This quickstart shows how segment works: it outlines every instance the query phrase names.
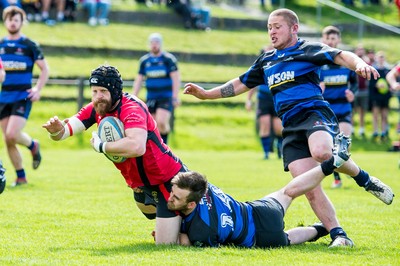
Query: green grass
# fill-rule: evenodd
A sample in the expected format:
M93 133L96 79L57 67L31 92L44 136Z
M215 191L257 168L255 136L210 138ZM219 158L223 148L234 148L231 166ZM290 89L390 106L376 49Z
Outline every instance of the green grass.
M26 128L28 133L42 142L43 165L36 171L30 169L30 156L27 149L21 149L30 185L13 189L9 185L15 178L13 168L7 156L4 142L0 142L0 157L5 163L8 185L1 199L0 212L2 217L0 255L0 265L182 265L283 265L343 265L397 265L400 261L400 240L397 233L400 208L396 198L391 206L386 206L345 177L343 189L338 190L328 189L333 177L328 177L322 184L335 206L339 220L356 245L355 249L328 250L329 237L317 242L283 249L265 250L253 250L232 248L202 249L167 246L155 246L150 233L154 228L154 222L146 220L134 205L131 192L118 172L106 158L92 150L89 143L90 131L61 142L52 142L40 126L51 116L57 114L62 118L72 116L78 108L74 102L50 102L42 101L35 104ZM283 172L281 161L274 156L268 161L262 160L262 152L254 128L254 113L245 111L239 103L244 102L245 96L197 104L193 97L182 95L183 105L176 110L176 128L170 139L170 145L175 153L192 169L205 173L210 181L241 201L257 199L284 186L291 179L288 173ZM32 24L25 28L27 35L45 44L64 45L68 44L83 45L88 36L96 36L96 41L91 38L93 47L115 47L126 49L145 49L147 34L158 28L130 26L136 31L126 34L126 43L120 36L121 29L130 31L130 27L119 25L94 30L83 24L64 25L51 28ZM252 49L257 53L259 48L267 37L265 32L249 32L253 39L243 42L238 37L240 33L212 31L209 35L197 32L199 39L187 31L159 28L167 33L165 44L168 50L176 50L200 52L206 50L223 52L236 51L253 54ZM391 143L379 143L353 138L352 157L360 166L390 185L397 194L400 189L398 162L400 154L385 152ZM55 56L47 56L54 76L85 76L96 66L107 61L118 66L126 79L134 78L137 70L137 59L117 58L97 55ZM180 63L183 80L190 81L225 81L247 69L239 67L220 66ZM286 216L286 228L311 224L317 220L305 198L301 197L293 203ZM66 96L70 97L76 95L76 88L67 89L59 86L49 86L43 91L44 95ZM391 139L398 139L393 130L399 114L391 112L389 119L391 126ZM371 133L371 114L367 115L367 131ZM393 40L387 38L387 45L397 50ZM377 38L375 44L386 42L385 37Z
M397 265L400 259L400 240L396 235L400 210L397 200L390 207L385 205L355 185L352 180L344 178L344 187L339 190L328 189L333 177L328 177L323 183L326 192L336 206L337 215L343 226L356 245L353 249L328 250L329 237L323 238L317 242L281 249L268 250L231 248L201 249L170 246L155 246L150 233L154 228L154 222L146 220L134 205L131 190L124 185L124 180L108 160L88 147L76 150L53 147L54 143L48 140L43 142L43 165L36 171L28 170L30 184L25 187L15 188L7 187L3 195L0 210L2 216L0 256L1 265L135 265L139 264L156 265L256 265L281 265L283 261L289 265L342 265L344 261L349 265ZM283 172L281 162L276 159L265 161L260 159L260 153L256 151L210 151L175 149L176 154L192 169L206 174L209 180L239 200L243 201L257 199L281 187L290 180L290 176ZM361 153L355 152L353 156L361 166L378 175L396 191L400 190L397 165L398 155L392 153L372 152ZM286 216L286 228L314 223L316 219L304 197L295 200ZM9 181L14 178L9 161L5 160ZM28 152L24 152L24 157L29 158ZM4 149L0 154L4 159Z
M66 56L47 56L46 58L50 66L51 77L83 77L88 78L92 70L102 64L106 63L117 67L121 73L124 80L133 80L137 75L139 64L138 62L139 58L124 58L112 56L82 56L78 57ZM182 81L190 82L215 82L224 83L229 80L242 74L248 69L248 66L236 66L207 64L198 64L187 62L178 62L178 66L180 71ZM38 69L34 69L37 76L38 74Z

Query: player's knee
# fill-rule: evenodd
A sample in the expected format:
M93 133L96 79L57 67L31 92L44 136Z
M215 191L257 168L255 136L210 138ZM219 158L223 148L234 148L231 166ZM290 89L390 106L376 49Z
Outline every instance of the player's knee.
M162 134L168 134L170 130L170 128L169 123L164 122L160 122L158 125L159 132Z
M15 145L17 142L17 134L13 133L7 133L5 136L5 141L7 145Z
M318 149L311 151L312 156L312 158L321 163L326 160L330 159L332 156L332 154L331 149Z

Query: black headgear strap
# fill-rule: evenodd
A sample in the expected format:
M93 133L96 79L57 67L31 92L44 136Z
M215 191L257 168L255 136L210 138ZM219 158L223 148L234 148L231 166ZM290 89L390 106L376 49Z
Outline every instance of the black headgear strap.
M121 76L118 70L111 66L106 66L102 65L92 71L91 75L89 80L90 86L99 86L107 88L111 95L112 103L113 107L117 101L121 99L122 95L123 83Z

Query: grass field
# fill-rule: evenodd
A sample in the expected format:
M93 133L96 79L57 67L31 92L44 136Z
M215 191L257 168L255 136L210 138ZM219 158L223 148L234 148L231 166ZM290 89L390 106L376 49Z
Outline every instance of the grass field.
M123 179L106 158L88 148L76 150L58 148L53 150L50 145L43 149L44 163L36 172L28 170L31 178L28 187L8 188L1 196L1 225L0 265L7 265L210 265L286 265L398 265L400 261L400 240L398 231L400 208L397 200L390 206L386 206L371 195L358 188L352 180L345 178L343 188L339 190L328 189L332 178L328 177L323 183L327 193L336 206L338 218L357 246L352 249L328 250L329 238L324 238L315 243L274 250L252 250L232 248L202 249L167 246L155 246L150 233L154 227L154 222L146 220L134 205L131 191L124 183ZM179 149L175 151L191 169L205 173L211 182L242 201L257 199L281 187L290 180L290 176L282 171L281 162L276 159L264 162L257 151L203 151ZM397 166L398 155L391 153L370 152L353 154L361 166L377 174L396 191L400 190L399 170ZM317 220L305 199L301 197L294 202L286 216L286 228L311 224Z
M1 224L0 229L0 265L283 265L400 265L400 237L399 228L400 206L396 197L392 205L387 206L359 187L350 179L344 177L342 189L336 190L329 189L333 177L327 177L322 184L336 208L338 219L357 247L351 249L327 250L330 239L326 237L316 242L287 248L270 250L229 248L201 249L172 246L155 246L150 234L154 227L154 222L147 220L137 209L132 198L132 193L117 170L103 155L95 153L91 148L89 142L91 130L62 142L52 142L40 126L51 116L57 114L62 118L72 116L78 108L74 102L40 102L35 105L25 130L41 142L43 162L37 172L30 169L31 159L27 149L22 149L29 182L27 186L15 188L9 187L16 177L3 143L0 143L0 156L7 170L8 183L5 192L0 195ZM241 201L257 199L284 186L292 177L283 171L282 163L274 154L270 160L262 160L262 152L254 128L254 113L245 111L243 107L245 96L200 104L188 96L182 96L183 104L176 112L176 128L170 139L171 148L191 169L204 173L211 182ZM25 28L26 34L44 44L63 45L79 45L87 43L87 36L97 36L89 43L93 47L115 47L123 49L146 49L145 39L150 32L160 29L165 33L165 45L170 50L223 53L227 52L251 54L259 49L267 38L266 32L247 32L248 42L239 41L240 31L226 32L214 30L209 33L189 32L180 29L118 25L94 29L80 23L51 28L32 24ZM355 138L352 147L352 157L359 165L391 186L397 195L400 190L399 153L386 152L390 144ZM103 55L79 55L73 56L55 55L47 56L54 76L85 76L92 69L105 61L118 66L127 80L136 76L137 61L129 58L109 58ZM180 64L184 81L225 81L242 73L247 67L193 64L185 62ZM305 198L301 197L294 201L286 216L286 229L315 222L316 218ZM367 39L368 44L387 48L394 53L394 59L400 60L396 40L382 36ZM75 96L76 91L57 86L50 86L42 93L46 96ZM400 137L393 131L399 115L392 111L389 118L391 126L391 140ZM292 1L303 4L304 18L312 20L313 14L308 7L313 1ZM219 16L240 16L235 12L227 13L223 10L216 10ZM371 115L367 116L367 130L371 132ZM365 7L368 12L373 13L372 7ZM129 5L130 10L136 10L135 6ZM120 31L126 32L126 36L121 36Z
M324 238L316 242L288 248L271 250L253 250L224 247L217 249L201 249L170 246L155 246L150 233L154 227L154 222L146 220L138 210L133 202L131 190L126 186L123 179L113 166L103 155L95 153L89 146L90 132L61 142L50 141L41 126L53 113L65 118L76 111L74 103L53 103L41 102L35 106L26 130L34 137L39 139L42 145L43 163L36 172L30 169L31 160L27 149L22 149L30 185L13 189L9 185L15 177L2 142L0 146L0 155L5 164L9 184L0 198L1 227L0 265L136 265L140 264L157 265L280 265L284 263L291 265L398 265L400 261L400 236L398 232L400 208L396 197L392 205L387 206L359 187L350 179L344 177L344 187L338 190L329 189L333 177L327 177L322 184L335 206L339 220L356 244L355 249L328 250L329 238ZM193 105L183 106L177 111L176 130L171 139L171 147L190 169L205 173L210 181L241 201L257 199L283 186L291 179L288 173L283 172L281 161L274 155L269 161L262 160L262 153L253 129L253 115L239 108L224 108L216 104L214 108ZM396 194L400 189L399 154L380 151L369 152L355 147L352 156L359 165L391 186ZM286 228L315 223L316 218L304 197L300 197L294 201L286 216ZM368 145L360 141L358 145Z

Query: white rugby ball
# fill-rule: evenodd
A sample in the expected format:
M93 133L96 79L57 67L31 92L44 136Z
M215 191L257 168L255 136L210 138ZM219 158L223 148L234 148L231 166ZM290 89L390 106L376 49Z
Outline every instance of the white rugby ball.
M110 116L107 116L101 120L99 125L98 128L98 134L100 138L103 142L113 142L119 140L125 136L124 126L122 122L118 118ZM106 157L113 162L118 163L124 162L126 159L125 157L117 156L113 156L105 153Z

